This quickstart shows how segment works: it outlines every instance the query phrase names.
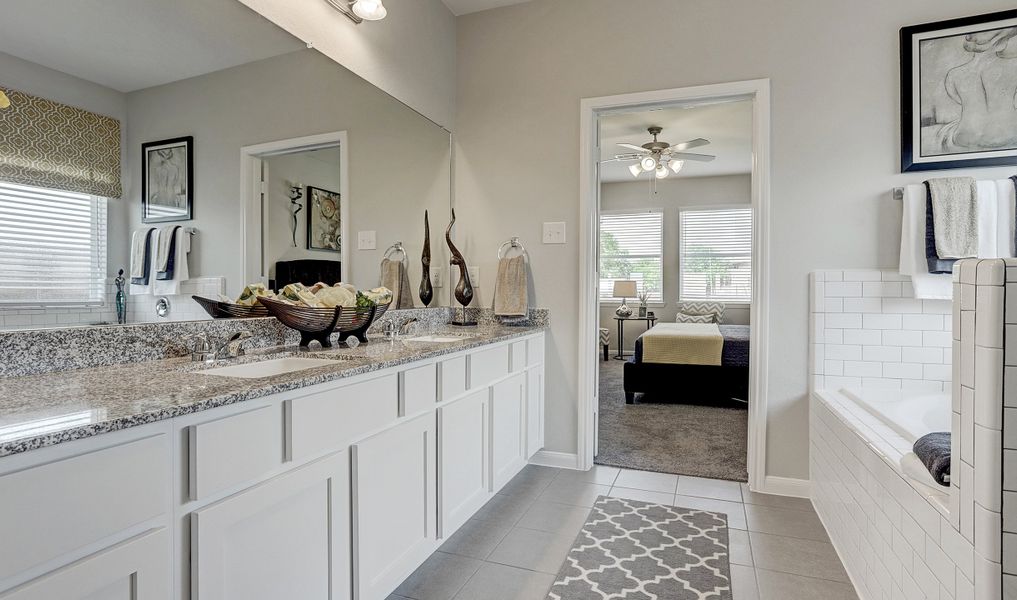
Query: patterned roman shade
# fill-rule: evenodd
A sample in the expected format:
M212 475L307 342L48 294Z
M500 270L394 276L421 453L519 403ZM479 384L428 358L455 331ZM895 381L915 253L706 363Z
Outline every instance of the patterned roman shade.
M109 198L121 198L121 142L120 122L116 119L0 86L10 99L12 106L0 110L0 181L37 187L75 192Z

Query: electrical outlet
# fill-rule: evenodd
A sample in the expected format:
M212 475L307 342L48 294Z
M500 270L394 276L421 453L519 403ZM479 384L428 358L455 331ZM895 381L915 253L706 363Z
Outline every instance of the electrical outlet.
M372 231L362 231L358 232L358 250L377 250L376 237L376 231L370 230Z
M436 289L441 288L443 285L442 280L441 271L434 271L432 274L432 287Z
M566 244L566 222L545 222L543 225L543 244Z

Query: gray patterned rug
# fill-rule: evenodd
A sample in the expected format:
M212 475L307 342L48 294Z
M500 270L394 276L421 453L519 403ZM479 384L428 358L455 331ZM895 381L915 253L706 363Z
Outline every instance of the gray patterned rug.
M548 595L547 600L731 600L727 520L722 514L616 498L599 497Z

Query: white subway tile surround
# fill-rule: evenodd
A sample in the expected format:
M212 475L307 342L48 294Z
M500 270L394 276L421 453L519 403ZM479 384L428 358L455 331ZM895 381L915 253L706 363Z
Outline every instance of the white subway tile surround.
M883 383L900 382L901 386L926 385L931 389L949 389L952 396L953 465L950 492L943 494L922 493L901 474L898 461L911 445L854 402L835 391L847 376L828 372L828 356L814 373L810 420L812 499L862 600L986 600L1003 598L1017 600L1017 417L1017 338L1002 335L1004 324L1017 323L1017 259L970 260L958 262L954 296L958 300L950 318L944 310L945 301L921 301L921 312L906 312L901 315L946 317L938 330L921 329L940 323L922 318L902 319L902 330L881 338L883 347L897 341L901 351L901 362L881 361ZM872 271L858 272L819 272L812 281L814 299L824 297L828 273L841 283L863 277L872 282ZM825 319L831 315L813 311L813 355L822 357L828 348ZM882 310L917 310L917 303L888 302L884 296ZM940 332L953 338L947 351ZM915 331L923 335L920 343L913 343ZM924 333L938 332L926 340ZM874 341L873 335L857 338ZM859 343L864 349L875 344Z
M826 270L813 272L810 278L811 320L810 329L813 333L809 369L813 389L849 387L877 387L903 389L943 390L949 387L952 357L950 333L952 326L950 300L916 300L910 281L896 272L876 270Z
M113 278L107 280L105 302L100 306L29 307L0 308L0 330L30 329L97 324L115 324L117 320L115 305L116 288ZM141 296L127 295L127 319L129 323L190 321L210 319L209 315L192 299L193 294L215 299L225 291L225 279L221 277L192 278L181 283L181 294L166 296L170 303L170 312L165 318L156 315L155 305L160 296L147 295Z

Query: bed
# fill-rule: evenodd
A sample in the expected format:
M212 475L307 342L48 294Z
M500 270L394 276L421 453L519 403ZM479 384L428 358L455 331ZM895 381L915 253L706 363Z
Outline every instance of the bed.
M687 403L704 403L729 402L733 399L744 402L748 399L749 347L750 327L746 325L728 325L720 324L719 328L723 341L720 365L683 364L668 364L643 362L643 336L652 334L653 329L641 335L635 342L634 356L624 364L624 390L627 404L634 403L636 393L651 394L664 394L673 401Z

